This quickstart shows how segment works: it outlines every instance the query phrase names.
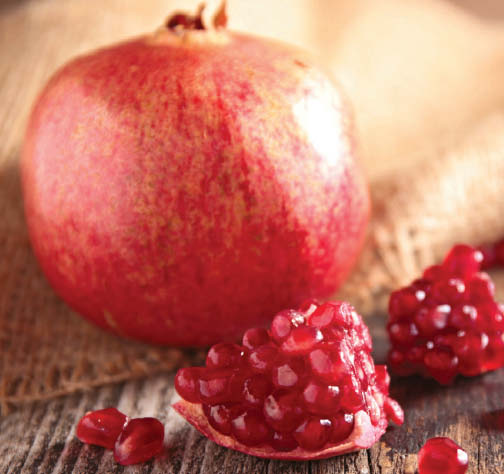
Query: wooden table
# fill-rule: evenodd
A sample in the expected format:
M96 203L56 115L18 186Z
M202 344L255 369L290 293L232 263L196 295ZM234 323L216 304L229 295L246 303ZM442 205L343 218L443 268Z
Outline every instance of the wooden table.
M269 473L312 473L385 474L414 473L416 469L416 454L426 439L435 436L449 436L466 449L470 460L470 473L498 474L504 472L504 369L470 379L459 378L452 387L441 387L437 383L416 377L393 379L392 394L402 405L407 416L403 427L391 427L377 444L370 449L326 460L294 463L265 460L245 455L219 446L202 436L179 416L170 406L177 397L173 389L173 375L169 374L145 380L110 386L95 390L25 407L0 419L0 472L4 473L178 473ZM74 432L77 421L86 411L113 405L132 416L156 416L166 425L166 447L161 457L142 465L124 468L114 463L112 453L101 448L84 445L75 438ZM383 362L387 346L381 317L377 315L371 327L375 343L375 357Z

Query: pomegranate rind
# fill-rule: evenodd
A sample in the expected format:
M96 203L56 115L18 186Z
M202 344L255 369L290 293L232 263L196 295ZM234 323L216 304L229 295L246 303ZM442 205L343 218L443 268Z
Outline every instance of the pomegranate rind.
M258 446L252 447L244 445L234 439L215 430L209 423L202 409L202 405L181 400L172 406L177 412L205 436L221 446L261 458L284 460L309 460L324 459L370 447L379 440L386 430L387 422L384 418L376 426L372 425L369 415L363 410L356 412L354 416L354 428L351 434L344 442L330 446L318 451L308 451L298 447L290 452L279 452L268 446Z

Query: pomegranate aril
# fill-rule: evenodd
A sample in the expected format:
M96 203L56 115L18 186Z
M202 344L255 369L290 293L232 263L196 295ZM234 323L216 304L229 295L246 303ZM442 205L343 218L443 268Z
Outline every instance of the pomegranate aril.
M271 371L273 367L279 356L278 349L272 345L263 345L251 351L248 357L248 365L253 372L260 373L266 373Z
M485 274L478 274L469 281L467 287L467 300L472 304L477 304L481 302L485 302L493 299L495 292L495 286L491 279Z
M192 403L197 403L201 402L199 391L199 379L202 369L198 367L192 367L188 368L183 368L178 371L175 378L175 387L178 394L184 399Z
M111 407L86 413L80 420L76 429L76 435L79 440L85 443L101 446L112 450L116 441L124 426L127 421L128 417L115 408Z
M270 428L265 424L263 416L260 412L252 410L246 410L241 413L231 421L231 430L234 437L241 443L247 446L255 446L269 441L272 435Z
M365 404L362 391L359 383L354 375L347 375L342 378L340 387L342 395L341 396L341 409L351 412L355 412L363 408Z
M457 276L465 279L469 276L479 271L483 258L483 254L478 250L464 244L458 244L453 247L447 255L442 263L443 271L447 274Z
M280 452L288 452L293 450L297 448L298 444L294 437L290 434L286 433L275 432L270 442L273 449Z
M346 346L341 345L327 346L311 351L308 357L313 374L323 381L330 383L335 383L339 381L342 376L347 374L351 371L346 355Z
M224 403L230 399L230 381L233 374L232 369L209 369L201 373L199 381L199 397L202 402L213 405L216 404Z
M404 413L398 402L388 397L384 400L384 409L388 419L395 423L397 425L402 425L404 421Z
M281 346L281 350L288 355L303 355L309 352L323 339L323 333L317 328L309 326L302 326L297 328L292 329L287 337Z
M418 330L415 324L411 323L392 323L388 328L389 334L393 342L401 346L411 346L415 339L418 334Z
M386 365L375 365L376 383L379 389L383 394L388 395L389 392L390 378Z
M247 404L251 406L257 407L261 407L265 399L272 391L272 385L270 381L266 378L260 375L254 375L244 381L243 390L243 401Z
M418 454L418 470L419 474L464 474L468 468L468 456L466 452L451 439L444 437L436 437L428 440L420 450Z
M351 316L352 308L349 304L344 302L338 303L329 302L319 306L309 318L309 323L318 328L325 328L334 324L335 326L348 327L351 325Z
M354 428L354 415L351 413L338 413L337 416L332 417L331 420L332 426L331 441L335 443L341 442L349 437L352 432Z
M445 328L448 321L448 313L437 307L432 308L422 308L414 315L414 323L419 333L423 336L429 336Z
M211 368L219 368L236 367L240 365L244 352L240 346L236 344L220 343L222 344L217 344L211 347L206 358L206 367Z
M406 315L411 315L419 308L420 302L415 289L405 288L394 292L390 295L389 306L389 313L394 321L399 319L399 316Z
M442 278L444 273L443 269L441 265L434 265L426 268L423 273L423 278L429 281L434 281L438 280Z
M303 315L299 312L295 310L283 310L276 315L273 320L271 326L271 336L274 341L280 344L287 338L291 331L293 327L298 327L304 323L304 319Z
M495 244L495 260L498 265L504 265L504 239Z
M230 408L225 405L216 405L212 406L208 405L203 405L203 409L206 416L211 426L218 431L228 436L231 432L231 420L233 416Z
M272 382L277 389L291 389L295 387L299 387L303 382L306 374L306 366L303 359L296 358L298 359L291 359L276 365L272 369Z
M497 264L497 260L496 249L494 245L482 245L477 248L481 253L483 258L480 266L481 270L486 270L492 267Z
M295 431L293 435L300 447L309 451L314 451L322 448L328 441L331 435L332 429L332 422L328 419L323 419L316 417L310 417L301 424Z
M263 410L265 419L268 425L272 427L275 431L284 432L292 432L302 421L305 414L302 409L301 402L297 393L284 392L269 395L265 400Z
M430 301L446 303L451 304L463 301L465 289L466 290L464 282L460 279L456 278L451 278L447 280L440 280L433 283L429 297Z
M458 357L449 351L445 350L434 349L426 352L424 359L425 364L431 375L439 382L443 384L451 383L457 372Z
M269 335L266 329L262 328L254 328L246 331L243 337L242 342L243 346L249 349L253 349L264 345L268 343L270 339Z
M128 465L135 464L147 461L161 452L163 447L164 435L164 428L161 422L154 418L136 418L128 421L117 439L114 449L114 458L120 465Z
M323 415L337 411L339 409L341 394L338 386L323 385L315 382L310 382L303 391L303 401L307 409L310 413Z

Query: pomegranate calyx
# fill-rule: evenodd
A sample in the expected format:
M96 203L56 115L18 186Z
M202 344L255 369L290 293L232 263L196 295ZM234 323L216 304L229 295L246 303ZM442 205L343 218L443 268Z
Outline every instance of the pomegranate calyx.
M201 404L191 403L183 399L172 406L176 411L204 435L219 445L251 455L263 458L285 460L308 460L323 459L346 453L368 448L374 444L381 437L386 427L373 426L369 416L363 409L354 414L355 423L353 430L345 440L337 444L332 445L318 451L308 451L299 447L289 452L277 451L267 446L246 446L230 436L224 435L213 428L208 421L203 411Z
M176 33L181 33L190 30L206 30L226 27L228 18L226 12L226 0L223 0L215 13L208 19L204 14L206 7L205 3L200 4L195 15L191 15L183 12L177 12L168 17L165 23L166 28Z

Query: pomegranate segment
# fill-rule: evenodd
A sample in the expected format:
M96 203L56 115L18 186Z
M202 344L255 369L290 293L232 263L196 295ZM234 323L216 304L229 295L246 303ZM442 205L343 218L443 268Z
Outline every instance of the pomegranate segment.
M115 443L128 419L129 418L115 408L111 407L86 413L79 422L76 429L76 435L78 439L84 443L96 445L110 449L114 448Z
M392 370L402 376L417 373L436 379L440 384L450 384L457 375L472 376L504 366L504 317L502 309L494 299L494 286L489 276L480 269L493 259L488 249L483 252L466 245L455 245L440 265L431 266L424 271L422 278L414 281L408 286L392 293L389 302L389 322L387 328L391 344L389 363Z
M127 465L136 464L147 461L161 452L163 446L164 436L164 428L162 423L157 418L140 418L132 419L125 425L116 442L114 448L114 458L120 465Z
M390 419L401 425L404 416L398 403L388 397L389 377L385 366L375 366L370 355L371 341L368 330L361 318L349 304L337 302L321 304L311 302L296 310L284 310L274 318L269 331L252 329L245 333L242 346L235 346L219 344L211 348L204 368L180 369L175 380L176 389L183 400L174 405L175 409L205 435L221 445L261 457L281 459L314 459L328 457L371 446L384 432ZM225 368L215 369L216 360L224 360ZM232 358L235 365L228 364ZM209 396L210 387L215 388Z
M419 474L464 474L468 468L468 456L466 452L452 440L446 437L436 437L428 440L421 449L418 454L418 470Z

